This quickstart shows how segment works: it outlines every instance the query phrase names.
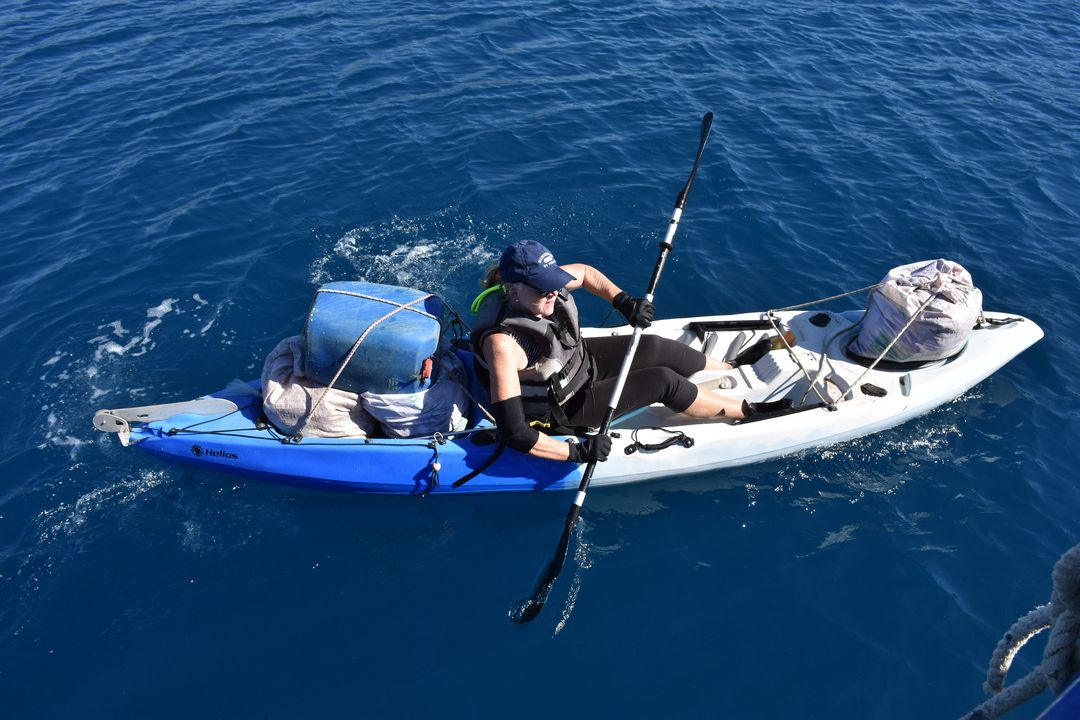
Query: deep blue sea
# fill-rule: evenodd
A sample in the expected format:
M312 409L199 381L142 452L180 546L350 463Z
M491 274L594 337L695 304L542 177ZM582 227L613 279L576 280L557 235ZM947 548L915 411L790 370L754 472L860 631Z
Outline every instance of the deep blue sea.
M1080 384L1080 6L1072 1L943 0L939 2L462 1L138 2L15 0L0 5L0 332L5 363L0 392L7 427L0 437L0 707L5 718L480 717L956 718L977 704L993 645L1016 618L1050 598L1052 563L1080 538ZM546 242L561 260L595 264L626 289L643 293L676 196L692 163L702 113L713 110L716 124L656 298L662 318L785 306L873 284L894 265L945 256L967 266L990 308L1025 315L1042 324L1047 337L970 393L922 418L876 436L757 466L590 492L580 541L541 618L524 628L507 620L556 544L572 494L441 497L352 496L286 487L165 465L92 429L93 410L187 399L256 375L278 339L299 332L314 290L328 280L363 279L436 291L463 308L504 244L526 237ZM1042 652L1041 637L1020 655L1009 679L1025 675ZM586 324L602 323L608 308L583 299ZM1051 699L1047 693L1009 718L1033 718Z

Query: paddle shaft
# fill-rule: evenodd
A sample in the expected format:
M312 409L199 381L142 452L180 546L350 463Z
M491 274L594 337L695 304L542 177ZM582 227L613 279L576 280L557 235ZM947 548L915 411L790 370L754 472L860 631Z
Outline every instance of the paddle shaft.
M526 623L535 618L542 609L567 557L571 535L580 515L597 463L595 459L587 464L572 505L568 512L560 542L535 589L533 597L522 606L513 618L515 622ZM673 242L688 194L696 176L713 121L713 113L707 112L702 121L700 141L692 171L685 185L677 197L665 238L660 244L660 251L644 298L652 303L657 285L668 256L673 249ZM608 433L634 359L643 329L635 326L633 333L598 434Z

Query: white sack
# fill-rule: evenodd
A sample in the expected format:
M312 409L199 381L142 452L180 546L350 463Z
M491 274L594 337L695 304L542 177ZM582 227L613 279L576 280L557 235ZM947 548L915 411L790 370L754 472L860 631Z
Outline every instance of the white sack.
M319 404L317 411L303 429L304 436L325 437L367 437L375 427L375 422L364 410L358 394L338 389L330 389L307 378L303 371L304 337L299 335L283 339L266 358L262 374L263 409L266 417L280 431L288 435L294 434L315 405Z
M936 360L950 357L962 348L982 311L982 293L973 284L970 274L959 264L945 259L923 261L894 268L881 280L884 284L871 293L859 334L848 348L854 353L865 358L876 359L929 298L933 299L884 357L887 361L906 362Z
M413 437L454 430L461 430L466 427L469 399L462 386L465 381L464 366L454 353L446 353L439 358L440 366L436 381L427 389L414 393L377 394L366 392L361 395L364 407L377 421L388 437Z

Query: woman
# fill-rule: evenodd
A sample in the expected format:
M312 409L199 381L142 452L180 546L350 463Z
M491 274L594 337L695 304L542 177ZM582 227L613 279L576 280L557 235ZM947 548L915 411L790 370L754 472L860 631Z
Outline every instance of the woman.
M606 460L612 444L607 435L587 436L575 444L558 441L536 430L530 423L536 420L571 432L601 425L631 336L581 339L576 306L569 292L582 288L611 303L634 327L649 327L655 310L650 302L627 295L597 269L580 263L559 267L551 253L538 242L524 239L505 249L498 266L500 285L493 285L473 305L480 316L472 335L479 374L489 382L493 416L508 446L540 458L581 463ZM642 335L615 416L658 402L677 412L698 418L719 417L743 419L750 409L745 403L700 389L685 378L701 370L721 370L731 367L683 344L653 335Z

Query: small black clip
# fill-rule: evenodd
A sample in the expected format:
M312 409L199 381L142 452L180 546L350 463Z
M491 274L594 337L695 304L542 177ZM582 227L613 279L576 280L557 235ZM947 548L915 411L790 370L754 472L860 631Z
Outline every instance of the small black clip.
M871 383L865 383L860 386L860 388L863 394L873 397L883 397L887 395L887 390Z

